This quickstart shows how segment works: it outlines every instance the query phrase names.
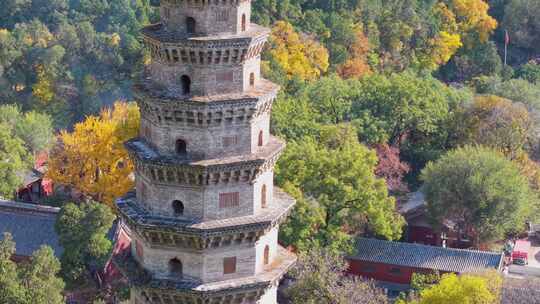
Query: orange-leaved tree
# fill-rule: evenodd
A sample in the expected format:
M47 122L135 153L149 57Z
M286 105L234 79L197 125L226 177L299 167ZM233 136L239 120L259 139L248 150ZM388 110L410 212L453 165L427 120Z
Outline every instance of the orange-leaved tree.
M343 78L355 78L371 74L371 69L367 61L367 57L370 50L370 46L368 38L365 35L361 28L357 28L355 34L355 39L353 43L349 46L349 51L350 57L343 64L338 67L337 71L339 75Z
M305 35L297 33L291 24L285 21L278 21L272 29L272 33L269 40L270 44L268 52L269 57L283 69L289 79L297 77L303 80L312 80L318 78L322 73L326 72L329 66L329 57L327 49L316 41Z
M103 110L99 116L90 116L84 121L75 125L73 132L62 131L59 137L59 143L51 154L47 176L58 184L69 186L87 196L97 201L112 205L115 199L129 191L133 186L133 181L130 176L133 171L133 166L123 145L126 140L137 136L140 117L139 110L135 103L116 102L112 109Z

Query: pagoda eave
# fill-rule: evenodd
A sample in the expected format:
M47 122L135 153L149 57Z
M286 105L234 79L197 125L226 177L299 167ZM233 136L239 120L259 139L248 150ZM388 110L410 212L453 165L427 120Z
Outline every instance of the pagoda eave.
M161 44L181 44L194 47L205 47L214 48L226 45L249 45L261 41L265 41L270 34L271 30L265 27L253 24L249 31L242 32L237 34L211 35L210 36L198 35L185 35L187 34L167 30L165 26L161 23L156 23L144 27L141 31L144 39Z
M138 81L133 88L134 94L138 100L144 100L156 105L162 105L187 106L200 108L201 107L221 107L229 105L235 105L243 103L247 103L254 104L260 101L275 97L280 89L280 86L265 79L260 79L260 84L256 87L241 93L236 93L194 96L181 94L158 87L152 81L151 77L147 75Z
M244 155L235 156L211 159L204 159L204 155L193 155L169 156L161 154L143 139L137 138L130 140L125 143L125 147L134 160L139 161L145 164L152 165L183 168L195 173L205 174L217 172L225 170L231 170L234 168L241 169L259 167L269 161L274 163L285 148L285 142L277 137L271 137L268 144L255 153Z

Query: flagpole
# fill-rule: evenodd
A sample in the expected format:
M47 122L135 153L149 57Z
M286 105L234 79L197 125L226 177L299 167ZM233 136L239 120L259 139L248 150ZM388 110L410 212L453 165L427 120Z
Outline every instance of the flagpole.
M506 67L507 63L507 55L509 40L509 35L507 30L505 30L505 43L504 60L504 64Z
M505 47L504 62L505 67L507 64L507 49L508 45L506 44L505 43Z
M506 59L508 52L508 44L505 43L504 46L504 65L506 65Z

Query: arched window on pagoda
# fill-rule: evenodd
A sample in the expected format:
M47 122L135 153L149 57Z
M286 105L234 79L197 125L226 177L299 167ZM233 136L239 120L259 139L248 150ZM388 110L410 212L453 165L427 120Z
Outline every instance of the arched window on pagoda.
M191 80L189 76L185 75L183 75L180 80L181 82L182 90L182 94L187 95L191 93Z
M267 189L266 185L262 185L261 192L261 206L262 208L266 208L267 206Z
M178 258L174 258L169 261L169 270L171 275L178 276L182 276L183 272L183 266L181 261Z
M178 216L182 216L184 213L184 205L181 201L177 200L176 200L172 202L172 207L175 215Z
M245 19L247 19L245 14L242 14L241 21L241 29L242 33L244 31L246 31L246 26L247 20Z
M269 264L270 254L270 249L268 245L266 245L264 249L263 259L263 263L264 265L268 265Z
M250 73L249 83L252 88L255 84L255 75L252 71L252 73Z
M258 146L263 146L263 133L262 129L259 133L258 138Z
M176 153L181 156L186 155L187 153L187 144L184 140L180 139L179 138L176 142Z
M192 17L187 17L186 20L186 30L188 34L195 34L196 30L196 22L194 18Z

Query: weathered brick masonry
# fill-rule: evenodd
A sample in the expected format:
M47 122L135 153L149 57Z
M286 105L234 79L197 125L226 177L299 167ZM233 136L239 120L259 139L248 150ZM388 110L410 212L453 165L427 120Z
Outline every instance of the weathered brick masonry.
M277 240L279 226L294 205L294 200L273 185L274 164L286 144L270 134L270 114L272 105L279 88L260 76L260 54L269 34L269 29L250 23L251 0L160 0L161 22L144 28L141 33L153 59L142 78L134 87L134 93L141 110L141 134L125 144L135 164L136 190L117 202L124 222L132 237L131 256L118 263L133 283L131 303L240 303L275 304L278 281L295 261L295 256L279 246Z

